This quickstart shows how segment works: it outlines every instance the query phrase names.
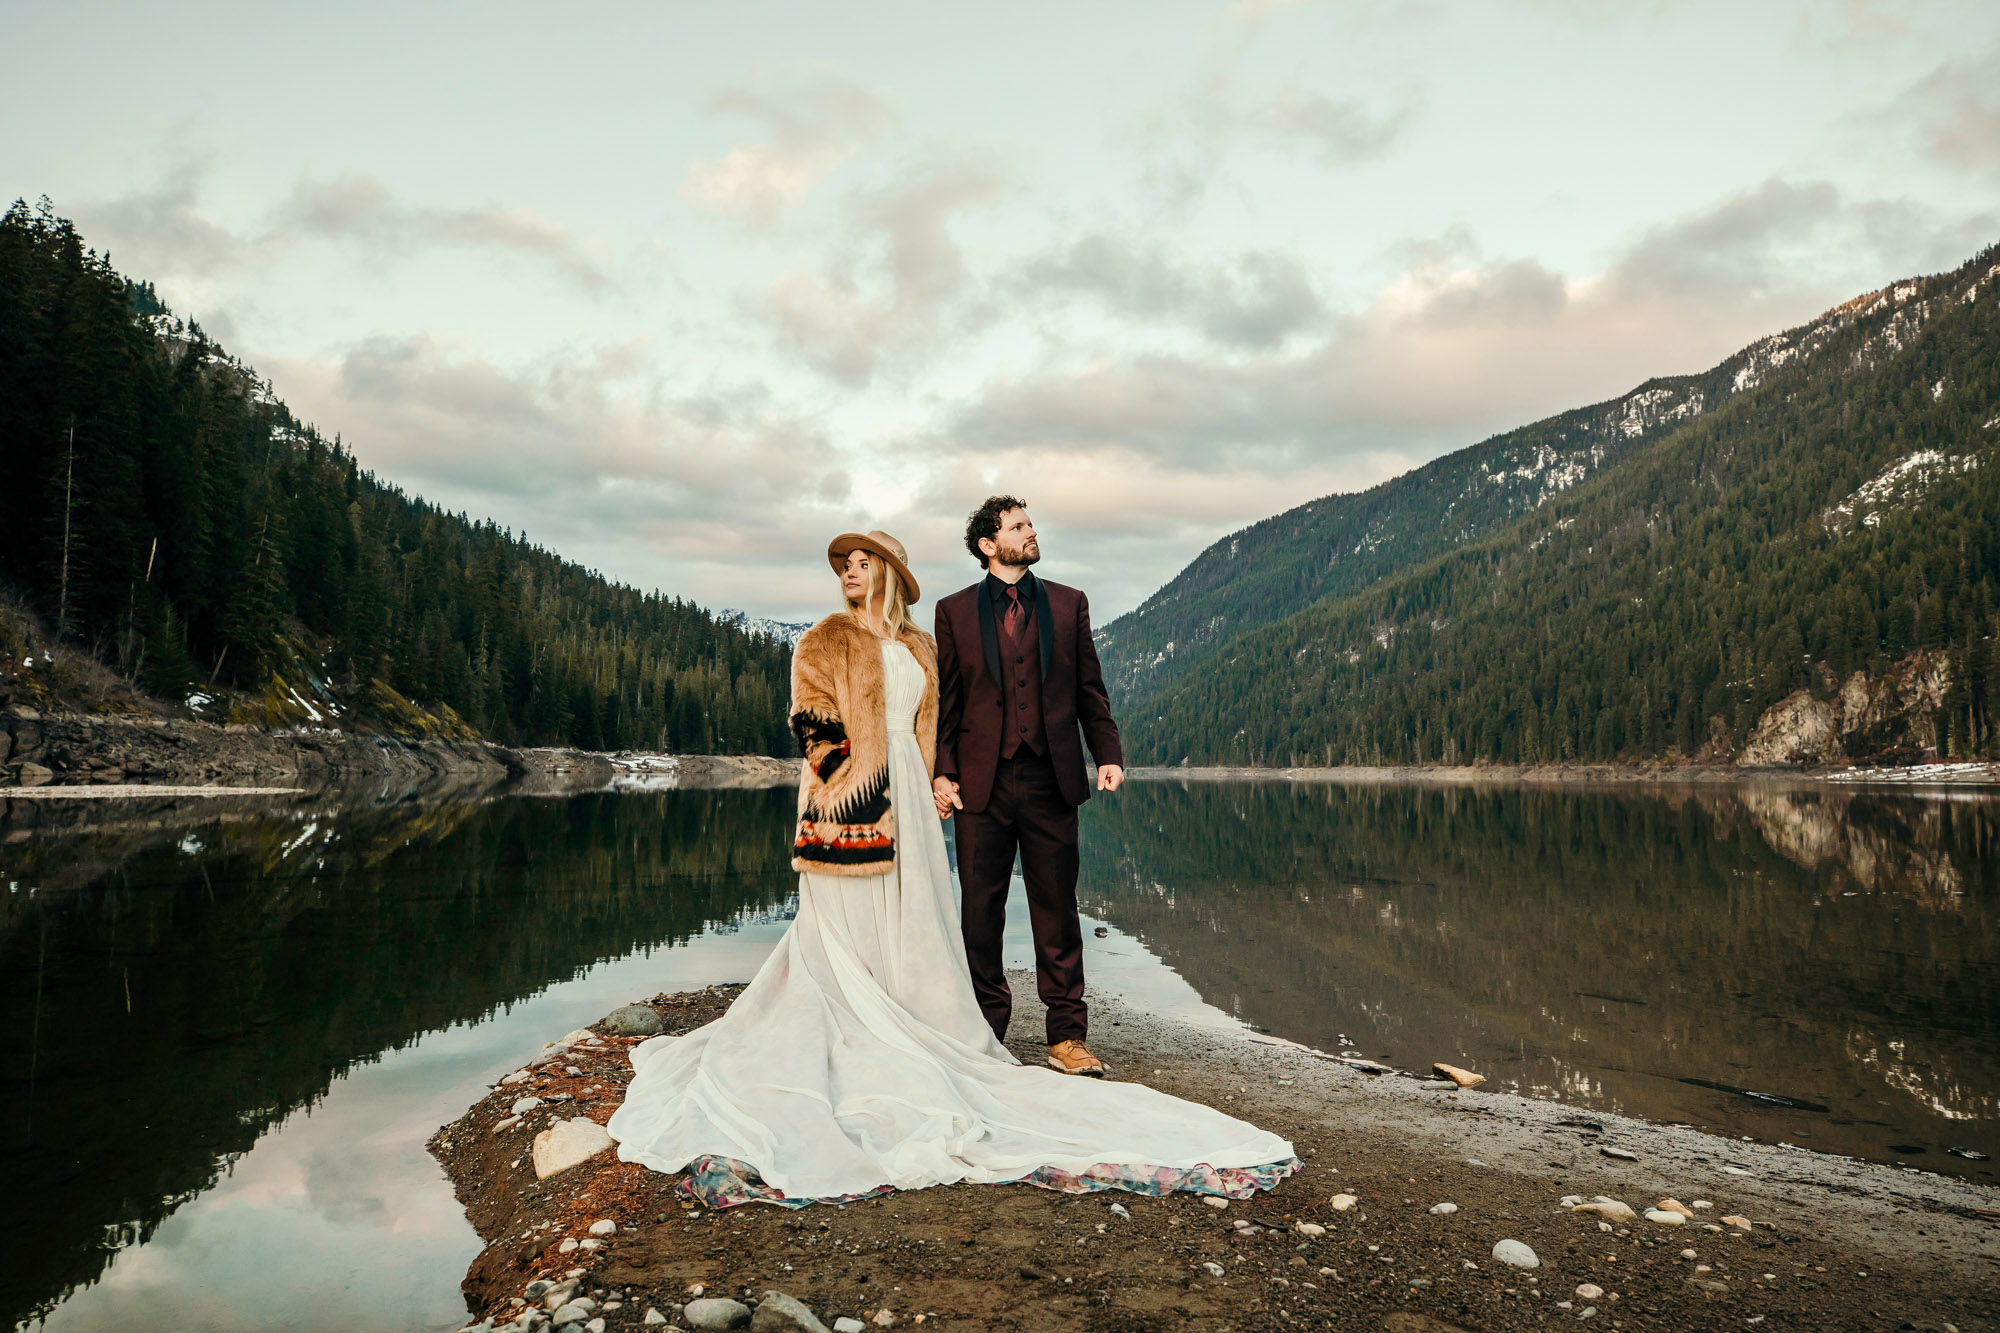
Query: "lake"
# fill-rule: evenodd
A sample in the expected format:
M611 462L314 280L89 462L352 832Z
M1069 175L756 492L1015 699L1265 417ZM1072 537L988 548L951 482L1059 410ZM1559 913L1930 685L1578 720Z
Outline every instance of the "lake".
M637 996L748 977L790 920L790 790L638 792L351 808L325 802L12 802L0 818L0 1015L7 1194L0 1299L9 1320L77 1330L166 1322L206 1328L455 1327L464 1310L456 1285L479 1245L422 1141L542 1042ZM1083 888L1092 986L1203 1023L1251 1028L1420 1070L1440 1059L1485 1072L1492 1088L1992 1181L2000 1137L2000 900L1995 799L1983 793L1751 785L1581 789L1144 782L1085 807ZM1016 903L1009 957L1027 961L1024 914Z

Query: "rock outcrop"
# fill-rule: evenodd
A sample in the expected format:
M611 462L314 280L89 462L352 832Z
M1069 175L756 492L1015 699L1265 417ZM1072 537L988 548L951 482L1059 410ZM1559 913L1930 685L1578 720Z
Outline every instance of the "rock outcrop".
M0 711L0 787L134 783L307 788L316 790L362 786L413 789L489 787L525 771L512 750L479 741L433 739L407 740L386 735L329 730L273 729L158 717L109 717L47 712L17 705Z
M1939 757L1939 715L1951 686L1948 657L1941 650L1918 650L1876 676L1858 670L1822 699L1809 690L1797 690L1762 713L1736 761L1751 767L1843 764L1848 762L1911 763Z

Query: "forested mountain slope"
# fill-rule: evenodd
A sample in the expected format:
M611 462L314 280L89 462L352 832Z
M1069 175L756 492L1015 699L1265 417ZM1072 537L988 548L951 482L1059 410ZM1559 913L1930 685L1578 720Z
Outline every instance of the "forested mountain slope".
M1128 689L1126 714L1140 761L1294 764L1567 760L1706 755L1760 762L1994 754L2000 671L1995 655L2000 540L2000 250L1988 250L1954 273L1893 285L1725 362L1729 390L1587 478L1538 500L1500 528L1237 636L1151 691ZM1425 503L1383 508L1413 548L1437 540L1433 515L1451 510L1444 475L1501 491L1496 441L1435 465ZM1281 585L1278 560L1264 560L1247 580L1250 590ZM1177 580L1189 596L1231 597L1235 584L1206 572L1212 593ZM1388 499L1379 491L1333 503L1350 516ZM1298 560L1327 558L1295 527ZM1684 391L1713 393L1713 377Z
M1934 294L1921 282L1903 283L1847 302L1806 325L1757 341L1703 374L1649 380L1619 399L1572 410L1459 450L1361 493L1329 495L1256 523L1214 544L1139 607L1100 630L1100 653L1124 703L1142 712L1172 683L1242 633L1293 614L1325 598L1358 591L1400 571L1487 536L1764 382L1775 371L1821 356L1841 333L1857 325L1895 330L1890 341L1876 344L1875 354L1908 335L1934 312Z
M251 372L88 249L69 221L17 203L0 220L0 577L45 620L160 696L240 720L465 732L505 741L700 751L784 753L788 653L768 638L744 633L688 602L617 585L493 525L445 512L365 473L341 443L298 421ZM35 699L35 663L0 662L22 703Z

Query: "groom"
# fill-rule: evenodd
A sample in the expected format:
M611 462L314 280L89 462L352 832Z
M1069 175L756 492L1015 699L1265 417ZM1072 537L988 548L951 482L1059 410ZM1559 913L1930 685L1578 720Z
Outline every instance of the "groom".
M1083 1045L1087 1030L1081 935L1075 892L1079 868L1077 808L1090 796L1078 730L1094 758L1096 789L1114 792L1123 781L1122 753L1092 636L1087 599L1079 590L1035 577L1030 568L1041 558L1038 541L1023 500L994 495L969 516L966 547L987 572L977 583L938 601L935 624L940 695L934 793L941 818L957 810L956 838L962 895L962 930L974 989L985 1018L1004 1042L1013 1002L1001 959L1006 900L1017 850L1026 887L1051 1066L1066 1073L1103 1077L1107 1068Z

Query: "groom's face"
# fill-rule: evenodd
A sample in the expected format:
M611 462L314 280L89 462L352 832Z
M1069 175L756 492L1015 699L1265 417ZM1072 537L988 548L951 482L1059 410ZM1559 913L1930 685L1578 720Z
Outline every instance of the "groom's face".
M988 559L1011 567L1024 568L1037 562L1041 556L1035 529L1025 509L1016 508L1003 511L999 518L999 529L992 541L994 548Z

